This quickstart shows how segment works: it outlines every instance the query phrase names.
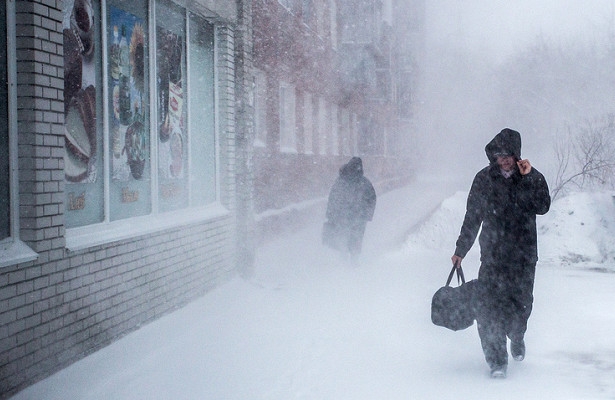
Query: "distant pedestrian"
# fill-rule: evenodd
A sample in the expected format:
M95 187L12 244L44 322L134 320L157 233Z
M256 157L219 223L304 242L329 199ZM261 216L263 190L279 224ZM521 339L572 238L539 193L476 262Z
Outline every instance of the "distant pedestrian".
M543 175L530 164L529 160L521 158L521 138L519 132L509 129L503 129L486 145L485 150L490 164L476 174L469 193L465 216L452 258L453 265L458 267L474 243L480 229L481 264L478 279L478 330L485 358L490 367L492 378L505 378L508 363L507 336L511 341L510 347L512 358L520 362L525 356L524 336L532 309L535 268L537 261L537 242L536 215L543 215L549 210L551 201L547 184Z
M352 157L350 161L340 168L339 175L330 191L326 213L326 221L323 230L323 243L338 250L349 253L354 262L361 251L363 238L367 222L372 220L376 203L376 193L370 181L364 176L362 160L358 157Z

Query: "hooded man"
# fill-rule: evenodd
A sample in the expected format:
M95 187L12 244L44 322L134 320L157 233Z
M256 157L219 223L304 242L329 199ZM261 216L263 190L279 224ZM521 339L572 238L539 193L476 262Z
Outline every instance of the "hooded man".
M547 184L543 175L530 164L529 160L521 158L521 138L519 132L506 128L496 135L484 148L490 164L475 175L468 197L465 216L452 258L453 266L460 267L463 259L472 246L482 225L479 241L481 253L481 263L478 279L477 314L478 330L485 358L491 370L491 377L504 379L508 363L507 336L511 341L511 354L518 362L525 358L525 347L524 336L532 309L535 268L538 259L537 246L536 215L543 215L549 210L551 201Z
M367 222L372 220L376 203L376 193L371 183L364 175L362 161L360 157L352 157L349 162L340 168L339 175L330 191L326 213L327 220L323 234L323 243L339 250L348 251L353 259L361 252L362 242Z

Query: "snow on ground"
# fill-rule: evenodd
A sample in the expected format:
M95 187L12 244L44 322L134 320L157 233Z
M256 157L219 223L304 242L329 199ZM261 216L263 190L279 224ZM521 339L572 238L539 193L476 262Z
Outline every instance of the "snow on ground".
M259 247L254 275L249 279L236 278L180 310L146 326L14 396L13 400L93 399L116 400L195 399L281 400L298 399L324 400L467 399L615 399L615 313L611 312L615 301L614 245L615 209L611 193L577 194L557 201L548 215L538 218L541 256L537 270L534 310L526 337L527 357L521 364L511 360L507 380L491 380L482 354L475 326L456 333L430 324L431 295L444 283L450 267L450 259L463 217L467 192L452 183L425 178L406 188L380 195L374 220L368 226L360 266L353 266L342 256L320 245L320 219L316 217L309 227ZM478 268L478 242L463 262L467 278L475 278Z

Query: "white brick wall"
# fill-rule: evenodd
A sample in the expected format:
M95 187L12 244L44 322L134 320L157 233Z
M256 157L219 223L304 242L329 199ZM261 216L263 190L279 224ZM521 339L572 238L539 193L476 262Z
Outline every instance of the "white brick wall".
M221 202L231 213L196 224L166 230L143 236L72 252L65 249L64 203L63 70L61 12L61 0L16 0L18 80L19 179L21 239L39 254L38 261L0 268L0 399L6 397L147 323L187 303L228 279L235 273L236 232L235 131L234 44L233 32L228 26L216 25L217 49L217 74L221 89L218 94L218 129L220 141Z

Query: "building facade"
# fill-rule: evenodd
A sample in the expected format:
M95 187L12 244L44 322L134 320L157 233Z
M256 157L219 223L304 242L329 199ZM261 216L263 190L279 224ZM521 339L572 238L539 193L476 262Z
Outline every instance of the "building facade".
M414 1L408 5L401 1L359 0L258 0L253 2L255 127L254 166L255 214L261 239L278 233L317 215L324 217L325 198L342 165L352 156L362 156L366 175L374 182L378 193L402 185L412 178L413 171L412 126L413 90L420 71L410 68L411 58L419 56L416 45L423 37L424 0ZM412 43L408 41L407 30L417 33Z
M409 20L391 18L395 2L368 0L7 0L0 8L0 29L7 46L0 46L0 73L4 102L0 108L0 183L5 190L0 190L0 398L5 398L192 300L238 274L249 276L257 240L300 222L302 217L324 207L324 200L340 166L352 155L363 156L366 172L380 192L404 184L412 175L411 161L401 142L411 133L412 91L417 74L410 61L399 68L399 60L417 56L402 28ZM421 21L420 7L405 5L407 17Z
M243 91L235 88L243 72L244 51L250 51L245 29L237 29L246 12L238 2L147 0L8 0L0 6L0 28L8 46L1 46L0 69L4 102L0 114L0 182L3 188L0 197L0 398L7 396L199 296L237 273L247 259L246 236L245 210L250 210L251 191L243 191L246 147L235 128L248 125L238 114Z

